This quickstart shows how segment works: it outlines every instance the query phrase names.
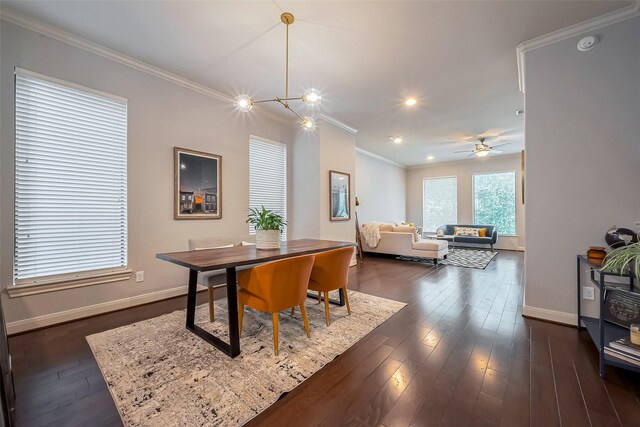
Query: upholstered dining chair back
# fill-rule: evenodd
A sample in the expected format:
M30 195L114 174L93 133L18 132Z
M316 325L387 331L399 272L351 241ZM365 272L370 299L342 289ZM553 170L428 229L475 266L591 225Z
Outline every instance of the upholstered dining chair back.
M241 287L264 302L264 307L253 307L264 311L276 312L302 304L306 298L308 281L315 259L314 255L304 255L271 262L256 266L250 270L240 272L239 279ZM255 306L248 301L248 305Z
M340 289L345 302L348 314L350 314L350 306L347 291L348 278L349 268L355 249L354 247L345 247L316 254L316 259L311 274L308 289L314 291L318 292L318 303L321 303L321 294L324 294L325 318L328 327L331 322L329 308L329 292Z
M310 276L311 288L317 291L331 291L342 288L347 286L348 280L349 267L354 253L355 247L346 247L316 254L314 265Z

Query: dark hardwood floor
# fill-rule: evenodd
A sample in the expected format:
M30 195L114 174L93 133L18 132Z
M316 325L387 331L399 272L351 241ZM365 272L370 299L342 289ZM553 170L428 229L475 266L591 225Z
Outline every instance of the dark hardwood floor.
M355 425L396 427L405 426L636 426L640 425L640 376L608 366L604 381L597 374L597 354L586 333L573 328L527 319L521 317L523 261L522 253L501 252L485 271L441 266L436 267L378 257L365 258L365 264L351 269L349 288L405 302L409 305L249 423L250 425L307 426ZM184 308L185 297L168 300L10 337L17 397L17 418L20 426L94 426L121 425L118 413L84 336ZM198 303L206 303L206 293L200 293Z

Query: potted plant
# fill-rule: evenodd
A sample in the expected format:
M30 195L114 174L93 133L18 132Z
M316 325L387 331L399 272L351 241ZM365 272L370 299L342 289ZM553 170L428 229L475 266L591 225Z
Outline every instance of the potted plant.
M279 249L281 233L286 223L282 215L267 209L261 205L261 209L255 208L250 208L246 223L253 225L256 230L256 249Z
M640 280L640 243L631 243L629 245L618 247L607 254L603 263L602 270L612 271L623 274L629 272L635 275L638 280Z

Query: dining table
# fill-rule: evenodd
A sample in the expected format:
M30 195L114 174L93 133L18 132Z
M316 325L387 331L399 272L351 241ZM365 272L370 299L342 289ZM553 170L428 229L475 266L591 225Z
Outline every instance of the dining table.
M240 338L238 320L237 285L236 271L238 267L260 264L292 257L312 254L356 245L352 242L348 242L316 239L295 239L281 242L279 249L257 249L255 245L241 245L230 248L217 248L155 254L157 258L189 269L189 276L186 315L186 328L193 333L208 343L233 358L240 354ZM228 343L195 324L196 299L199 273L216 270L226 270L226 281L228 316L229 339ZM341 289L338 300L330 300L332 304L344 305L344 296Z

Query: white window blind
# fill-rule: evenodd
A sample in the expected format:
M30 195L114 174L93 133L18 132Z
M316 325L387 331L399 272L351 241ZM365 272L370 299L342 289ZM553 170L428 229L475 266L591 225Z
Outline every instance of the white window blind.
M250 198L249 203L250 208L259 208L264 207L282 215L286 221L287 215L286 209L287 177L287 154L285 145L275 142L270 142L251 137L249 147L249 194ZM255 229L250 224L249 229L249 234L255 234ZM282 234L282 240L286 240L286 226Z
M423 231L428 232L434 232L442 225L457 223L457 177L425 178L423 184Z
M44 282L53 278L72 278L98 270L108 271L124 268L127 264L127 100L23 70L15 69L15 233L14 278L15 284Z

